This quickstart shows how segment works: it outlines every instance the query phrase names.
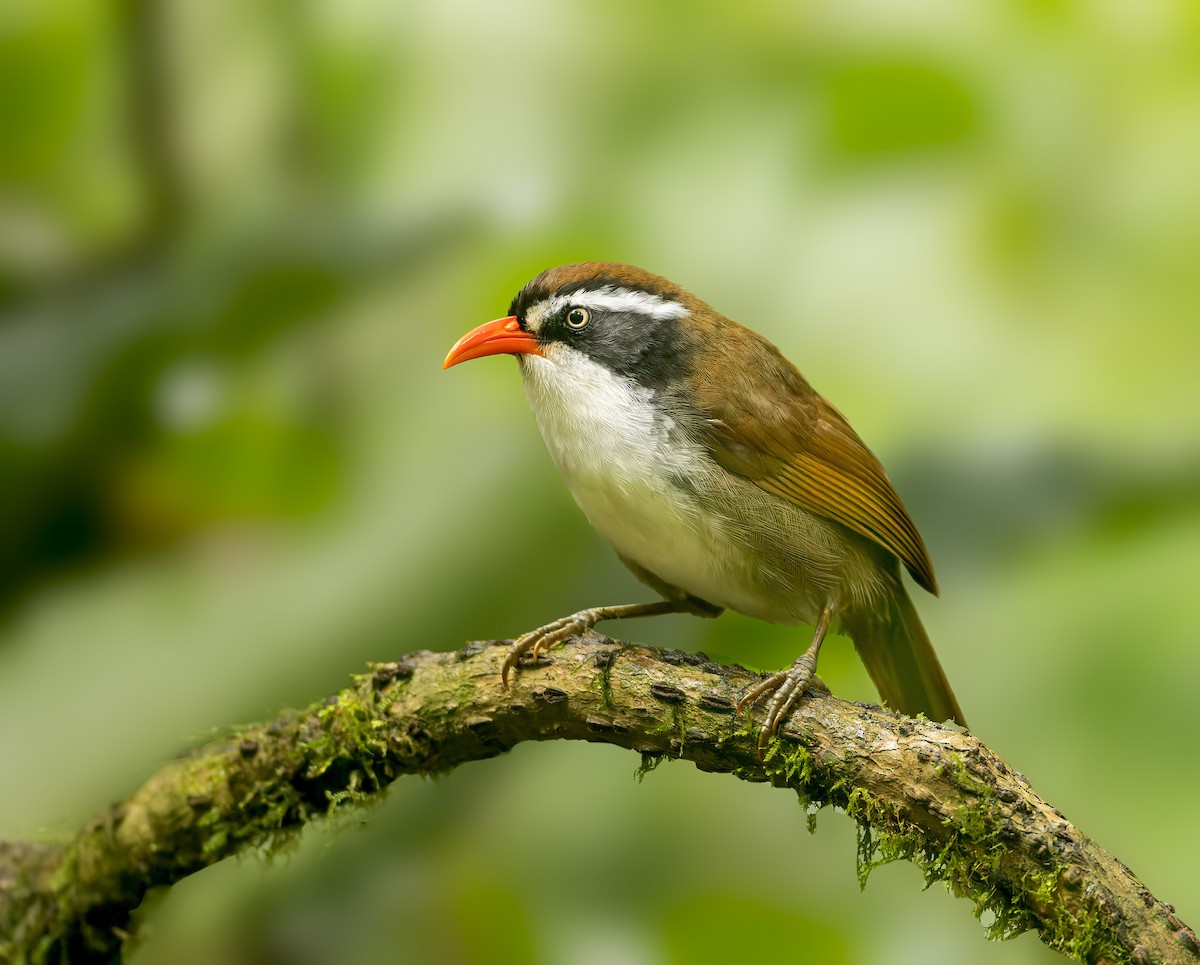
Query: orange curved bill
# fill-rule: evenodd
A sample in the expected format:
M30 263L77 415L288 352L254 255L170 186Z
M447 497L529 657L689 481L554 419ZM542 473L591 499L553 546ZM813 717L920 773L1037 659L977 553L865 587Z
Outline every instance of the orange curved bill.
M516 316L510 316L486 323L467 333L454 344L443 363L444 369L464 361L495 354L542 354L536 338L528 332L521 329Z

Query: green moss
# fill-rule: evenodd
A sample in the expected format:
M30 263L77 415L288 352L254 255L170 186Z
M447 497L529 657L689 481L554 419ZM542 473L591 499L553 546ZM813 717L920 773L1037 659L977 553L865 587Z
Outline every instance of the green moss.
M1048 871L1028 874L1022 879L1022 890L1033 905L1041 910L1043 919L1038 929L1044 943L1079 961L1129 961L1128 954L1113 926L1093 897L1084 896L1082 914L1077 904L1064 900L1064 873L1068 867L1060 865ZM1000 924L998 919L993 928ZM1011 937L1006 934L997 937Z
M350 689L296 717L290 748L280 757L267 758L242 766L236 759L243 746L259 746L259 733L252 729L230 736L227 755L199 758L178 777L178 799L191 802L212 802L192 824L196 832L197 861L207 865L245 848L253 848L268 859L292 845L296 830L316 817L330 815L367 802L390 778L379 769L386 760L387 744L381 733L383 724L373 718L367 701L374 701L369 679L366 685ZM179 820L190 821L192 815L181 815ZM295 776L303 776L304 783L295 782Z
M762 767L773 785L790 787L796 791L802 805L807 809L819 809L829 804L845 807L846 789L852 784L841 761L819 761L805 745L773 736L767 741L762 754ZM759 729L752 726L749 734L758 741Z
M321 776L337 761L350 761L370 779L376 789L382 786L375 769L376 764L387 755L387 744L381 733L386 724L373 716L372 708L367 705L367 701L374 702L373 696L364 700L362 688L342 691L335 700L321 705L315 713L322 727L304 746L308 763L306 774L311 780ZM373 693L368 686L366 693Z
M800 793L805 800L812 800L814 790L814 757L806 748L798 744L787 744L776 738L769 741L763 753L764 767L776 782L792 787Z
M860 883L864 887L873 869L902 858L920 867L927 888L940 881L955 895L971 899L975 916L986 922L989 939L1005 940L1035 928L1047 945L1079 960L1124 959L1125 953L1094 899L1085 898L1082 916L1078 902L1064 900L1062 878L1065 866L1025 873L1015 888L1003 873L1003 862L1012 851L1002 837L1004 811L993 786L973 773L959 757L950 754L939 766L941 774L951 777L969 798L943 821L947 837L939 844L931 846L928 831L911 822L897 806L855 785L855 776L843 761L820 761L803 745L772 737L763 753L763 767L772 783L792 787L809 810L809 828L814 827L816 811L828 804L842 808L857 823L857 864ZM750 725L744 733L757 740L757 729Z
M655 770L668 756L662 753L656 753L642 752L639 766L635 769L635 779L639 784L647 774Z

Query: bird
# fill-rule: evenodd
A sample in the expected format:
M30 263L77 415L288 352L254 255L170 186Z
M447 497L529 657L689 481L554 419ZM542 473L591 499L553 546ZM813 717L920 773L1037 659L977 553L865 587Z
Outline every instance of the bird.
M839 411L819 394L774 344L663 277L623 263L586 262L548 268L519 289L505 317L478 326L453 344L442 368L494 354L516 356L528 401L550 456L579 507L636 578L663 597L656 602L590 607L517 637L502 663L502 682L550 648L605 621L680 612L712 618L729 609L776 624L813 626L811 642L791 666L762 678L741 697L736 712L762 704L759 751L810 688L825 689L815 670L826 633L837 629L849 636L884 702L898 712L967 724L902 579L901 566L922 589L938 595L933 566L921 536L880 463Z

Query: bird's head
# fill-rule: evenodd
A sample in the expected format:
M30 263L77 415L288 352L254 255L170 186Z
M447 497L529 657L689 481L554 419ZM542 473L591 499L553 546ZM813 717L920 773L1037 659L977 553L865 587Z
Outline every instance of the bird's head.
M442 367L493 354L514 354L522 364L523 369L544 364L569 369L586 361L601 365L613 373L655 390L686 376L696 342L696 324L711 311L692 296L664 278L622 264L589 262L547 269L524 286L510 304L509 314L470 331L452 347Z

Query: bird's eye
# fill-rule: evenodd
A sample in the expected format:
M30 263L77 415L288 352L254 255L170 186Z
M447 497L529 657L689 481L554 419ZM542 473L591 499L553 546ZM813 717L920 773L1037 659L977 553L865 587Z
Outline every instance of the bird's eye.
M575 307L569 310L566 316L565 320L568 327L574 330L580 330L586 327L590 319L590 314L586 308Z

